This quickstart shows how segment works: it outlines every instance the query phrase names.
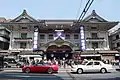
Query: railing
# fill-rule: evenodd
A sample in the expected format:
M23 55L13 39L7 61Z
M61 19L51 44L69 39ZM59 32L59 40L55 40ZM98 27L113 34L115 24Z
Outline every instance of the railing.
M88 39L105 39L103 38L95 37L93 38L85 38Z
M104 41L104 38L97 37L93 37L93 38L88 37L87 39L86 37L86 41Z
M14 38L14 41L32 41L32 38L30 37L26 38Z
M24 39L33 39L31 38L13 38L16 39L21 39L19 40Z

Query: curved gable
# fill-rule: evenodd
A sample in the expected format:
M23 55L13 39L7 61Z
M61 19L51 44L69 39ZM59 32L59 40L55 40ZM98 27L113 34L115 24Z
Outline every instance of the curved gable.
M94 9L91 14L84 19L83 21L88 22L108 22L108 21L99 16L95 11Z
M23 13L19 16L12 20L11 22L39 22L27 14L26 10L23 10Z

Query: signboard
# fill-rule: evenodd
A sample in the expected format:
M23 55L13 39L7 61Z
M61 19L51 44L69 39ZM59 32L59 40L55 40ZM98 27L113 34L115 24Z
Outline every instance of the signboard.
M80 50L85 50L86 49L85 44L86 46L85 40L85 36L84 32L85 34L84 30L84 26L80 26Z
M38 27L36 25L34 28L34 36L33 40L34 38L33 46L33 50L37 50L38 46Z

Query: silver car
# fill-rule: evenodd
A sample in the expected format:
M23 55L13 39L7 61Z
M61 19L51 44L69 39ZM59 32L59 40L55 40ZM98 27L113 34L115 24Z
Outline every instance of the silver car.
M76 73L80 74L84 72L99 72L103 73L107 72L111 72L115 71L115 67L114 69L113 66L109 64L106 64L101 61L97 61L91 60L93 61L88 61L87 63L76 65L72 65L71 67L71 71L74 72L78 72Z

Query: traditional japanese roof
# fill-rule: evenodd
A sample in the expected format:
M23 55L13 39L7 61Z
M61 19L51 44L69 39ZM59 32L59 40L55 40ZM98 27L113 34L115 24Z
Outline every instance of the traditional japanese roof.
M0 22L6 22L7 21L4 17L0 17Z
M39 22L37 20L28 15L29 14L25 11L27 10L23 10L23 13L19 16L12 20L10 21L13 22L18 22L23 19L24 20L25 19L30 21L31 22Z
M94 21L95 22L109 22L107 21L98 15L95 11L94 9L91 14L84 19L83 21L88 22Z

